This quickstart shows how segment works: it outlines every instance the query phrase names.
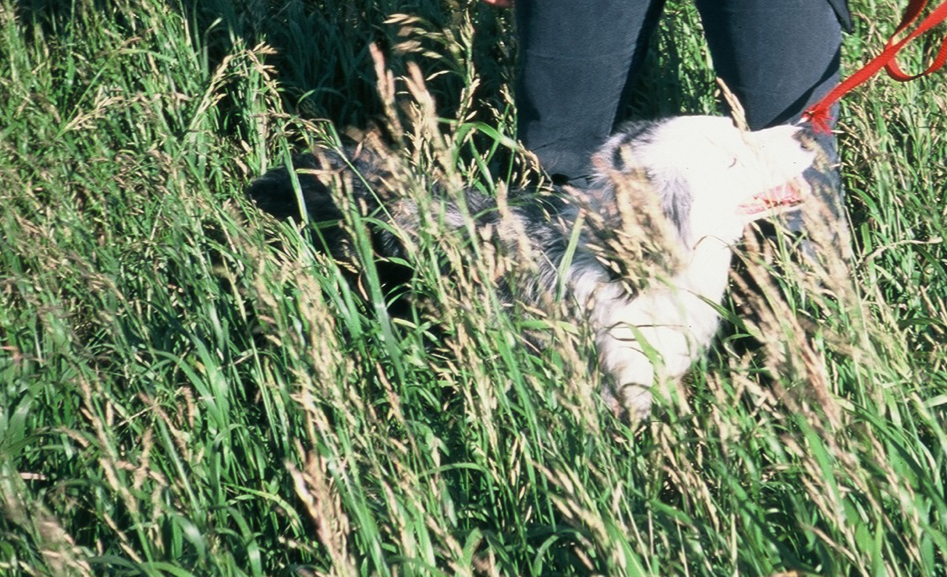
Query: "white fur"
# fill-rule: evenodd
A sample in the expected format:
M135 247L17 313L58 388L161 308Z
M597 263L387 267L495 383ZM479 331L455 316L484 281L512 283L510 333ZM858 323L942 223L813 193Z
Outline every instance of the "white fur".
M730 246L740 239L745 225L766 213L747 215L740 209L756 195L787 182L799 180L803 171L812 165L815 155L796 139L797 128L787 126L751 133L740 132L728 119L712 117L680 117L664 122L639 143L629 142L627 158L648 175L656 189L666 185L684 187L691 203L684 236L680 241L685 265L670 278L655 284L631 298L618 282L611 281L605 271L586 268L575 271L571 284L576 299L588 312L595 333L601 365L611 378L613 387L605 396L615 409L625 412L634 420L648 416L652 402L650 390L656 379L676 379L682 376L710 343L718 327L719 315L711 303L720 303L726 290L732 254Z

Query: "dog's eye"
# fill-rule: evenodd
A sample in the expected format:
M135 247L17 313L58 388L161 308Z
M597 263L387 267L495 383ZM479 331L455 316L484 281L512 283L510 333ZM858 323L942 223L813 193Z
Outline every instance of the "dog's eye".
M737 157L734 157L728 168L733 168L738 164L738 160Z

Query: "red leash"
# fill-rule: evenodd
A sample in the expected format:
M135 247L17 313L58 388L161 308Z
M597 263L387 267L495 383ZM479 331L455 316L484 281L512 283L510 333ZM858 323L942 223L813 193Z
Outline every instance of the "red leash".
M905 82L921 77L929 75L943 67L947 61L947 38L946 36L934 61L928 68L917 74L910 75L903 72L896 60L897 53L906 45L947 18L947 2L937 7L909 34L902 40L895 42L896 37L915 22L928 3L928 0L909 0L909 4L897 29L886 44L884 51L838 85L819 102L807 109L803 117L811 122L816 131L829 133L830 107L843 96L867 80L884 67L888 75L896 81Z

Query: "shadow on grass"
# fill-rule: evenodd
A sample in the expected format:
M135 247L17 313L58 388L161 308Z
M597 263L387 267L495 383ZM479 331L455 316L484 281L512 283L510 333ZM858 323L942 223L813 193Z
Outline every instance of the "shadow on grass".
M382 108L375 89L376 81L368 45L377 44L395 76L405 72L408 61L416 61L429 78L429 90L435 98L441 118L452 118L466 81L462 74L434 74L444 68L444 61L399 51L396 47L403 40L404 26L389 21L394 14L424 15L424 28L436 34L462 29L461 11L449 9L448 3L431 0L396 2L389 0L366 0L315 3L296 0L275 3L261 0L167 0L166 12L184 17L193 33L193 42L211 71L236 49L253 47L265 42L277 52L266 62L275 68L287 109L306 118L329 118L338 126L366 127L381 116ZM663 29L652 35L647 56L643 58L627 93L620 120L661 116L688 111L699 111L702 94L694 93L693 86L704 87L713 78L704 71L691 71L668 30ZM475 10L470 58L480 83L475 95L481 109L503 109L502 86L510 84L515 73L515 42L511 14L485 5ZM96 10L134 31L133 12L100 0L17 0L16 13L23 26L40 28L44 36L61 36L67 31L77 10ZM224 110L240 107L240 102L221 102ZM677 20L677 16L667 15L664 21Z

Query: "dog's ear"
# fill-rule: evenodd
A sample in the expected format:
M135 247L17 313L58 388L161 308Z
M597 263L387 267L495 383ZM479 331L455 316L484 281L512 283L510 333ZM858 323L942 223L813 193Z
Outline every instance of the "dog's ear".
M602 219L604 228L618 229L624 219L621 214L621 206L626 206L642 214L647 213L650 205L657 207L656 201L658 197L652 189L647 175L634 159L631 147L623 141L622 135L618 135L608 141L591 159L595 175L592 186L586 189L578 189L571 192L582 204Z
M664 205L664 194L675 192L674 199L668 206L681 212L682 222L687 209L680 201L681 196L676 191L663 190L665 183L659 182L646 172L634 158L633 147L618 140L603 148L592 160L598 175L590 189L583 191L580 198L587 209L591 249L600 262L626 284L627 289L633 292L644 288L649 279L665 278L680 266L680 256L675 248L680 246L676 221L669 218Z
M634 158L633 151L637 148L643 148L651 142L656 129L660 126L661 121L637 121L626 123L610 138L603 145L592 158L593 167L602 174L613 172L625 173L641 168L641 164Z
M676 174L665 174L657 185L662 212L676 231L680 239L688 246L692 245L690 224L693 201L693 196L689 185L682 175Z
M669 221L681 239L688 242L690 234L689 225L693 198L686 180L683 176L673 171L649 172L635 156L633 144L636 140L631 133L625 132L617 135L606 144L593 159L593 165L600 176L612 182L614 186L609 188L616 194L615 199L601 199L598 206L606 206L611 203L604 201L613 201L615 206L629 205L630 209L642 215L638 218L663 217ZM596 186L589 194L603 194ZM656 209L660 210L659 214L653 214Z

